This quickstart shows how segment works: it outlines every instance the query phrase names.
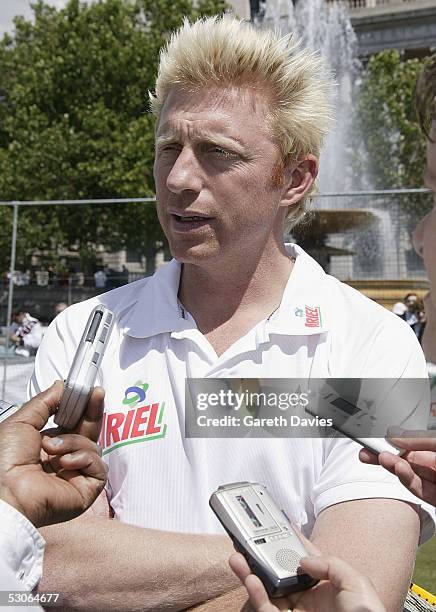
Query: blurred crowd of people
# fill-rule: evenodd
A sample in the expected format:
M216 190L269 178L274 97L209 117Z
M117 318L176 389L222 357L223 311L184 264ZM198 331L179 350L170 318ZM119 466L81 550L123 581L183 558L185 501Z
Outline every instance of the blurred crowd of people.
M10 327L6 331L5 336L1 338L0 345L0 356L12 356L31 357L35 356L41 342L46 326L37 318L31 315L25 306L21 306L12 312L12 322ZM53 308L53 319L69 306L64 302L57 302Z
M71 270L63 269L58 270L52 267L38 269L16 270L14 273L14 283L16 286L69 287L93 286L99 289L110 289L118 287L128 283L130 279L130 272L124 264L121 270L114 269L107 266L102 267L98 267L94 273L88 276L83 272L72 269ZM4 291L9 287L11 273L5 270L1 276L1 286Z
M33 317L23 308L19 308L12 313L12 322L9 335L10 340L16 354L26 357L36 354L42 339L43 333L43 328L40 322L37 318Z
M411 292L407 294L402 302L398 302L393 306L392 311L397 315L408 323L413 330L419 341L421 343L426 324L426 316L424 303L422 299L420 299L416 293Z

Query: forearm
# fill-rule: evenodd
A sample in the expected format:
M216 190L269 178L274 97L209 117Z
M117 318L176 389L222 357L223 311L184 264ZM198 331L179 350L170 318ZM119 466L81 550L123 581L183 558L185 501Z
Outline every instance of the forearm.
M230 591L212 600L207 601L189 609L192 611L199 612L223 612L224 609L227 612L248 612L252 609L248 601L247 590L241 586L238 588Z
M181 610L215 597L237 587L238 582L228 567L227 560L232 551L231 541L225 536L185 534L148 530L120 523L115 520L96 518L85 518L41 530L47 542L43 578L39 586L40 592L61 592L64 597L64 606L71 610L95 610L110 609L119 611L144 610Z

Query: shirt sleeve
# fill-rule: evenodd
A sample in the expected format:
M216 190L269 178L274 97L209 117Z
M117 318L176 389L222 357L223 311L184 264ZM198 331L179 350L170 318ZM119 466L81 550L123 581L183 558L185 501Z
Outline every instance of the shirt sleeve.
M404 378L428 378L425 356L421 347L412 329L395 315L386 311L386 316L379 321L377 325L372 328L368 334L362 335L362 342L358 345L358 337L354 338L356 344L350 343L350 351L343 351L348 361L353 359L354 350L360 350L365 357L362 361L359 360L359 377L372 378L389 378L393 379Z
M415 496L392 474L380 466L364 464L359 459L359 451L362 446L347 438L332 438L324 440L325 461L319 477L313 491L313 500L315 517L326 508L335 504L358 499L381 498L397 499L412 503L420 507L421 525L420 544L430 539L435 533L435 508L424 502Z
M30 591L37 585L42 576L43 558L45 546L45 541L32 524L26 517L4 501L0 499L0 557L7 570L9 576L13 577L13 583L5 586L6 588Z
M435 508L417 498L393 475L380 466L364 464L359 460L360 445L347 438L334 437L322 440L324 449L322 467L313 491L313 500L315 516L329 506L351 500L373 498L386 498L402 500L415 504L421 508L421 525L420 544L429 539L435 534ZM360 342L350 342L350 350L346 352L348 362L352 363L353 351L357 350L361 357L358 370L352 372L356 377L365 379L365 383L371 384L370 379L390 378L389 382L402 381L398 389L405 389L401 385L407 385L406 379L428 379L426 364L422 350L412 330L405 323L393 315L385 317L368 335L361 334ZM404 428L427 429L430 410L430 401L423 396L411 399L410 418L402 422Z

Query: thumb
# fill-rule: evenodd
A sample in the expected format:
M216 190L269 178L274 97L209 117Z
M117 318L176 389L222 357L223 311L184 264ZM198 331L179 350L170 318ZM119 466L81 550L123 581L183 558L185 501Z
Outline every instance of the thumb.
M44 427L50 417L55 413L61 398L64 386L62 381L56 381L53 385L46 390L38 394L33 398L24 404L20 410L19 410L7 420L8 424L20 422L29 424L39 431Z
M85 412L75 431L79 434L84 436L97 443L100 433L102 424L104 407L104 397L105 393L102 387L95 387L92 391L86 407Z
M336 557L326 556L317 557L317 556L302 558L300 564L302 569L314 578L322 580L329 580L334 587L339 590L352 590L353 586L362 576L348 564L344 561Z

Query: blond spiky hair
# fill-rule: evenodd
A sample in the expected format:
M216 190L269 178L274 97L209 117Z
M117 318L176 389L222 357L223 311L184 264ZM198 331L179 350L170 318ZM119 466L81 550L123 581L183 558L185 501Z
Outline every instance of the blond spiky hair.
M281 37L273 31L256 29L252 24L240 21L229 15L199 19L191 25L186 18L182 27L174 33L166 46L161 52L155 94L150 96L152 112L158 117L172 86L192 91L209 87L244 86L258 86L266 91L271 101L267 121L284 159L298 159L308 154L319 156L323 142L332 121L332 96L333 80L318 54L302 49L296 36L291 34ZM292 207L288 216L288 225L295 225L304 213L304 201Z

